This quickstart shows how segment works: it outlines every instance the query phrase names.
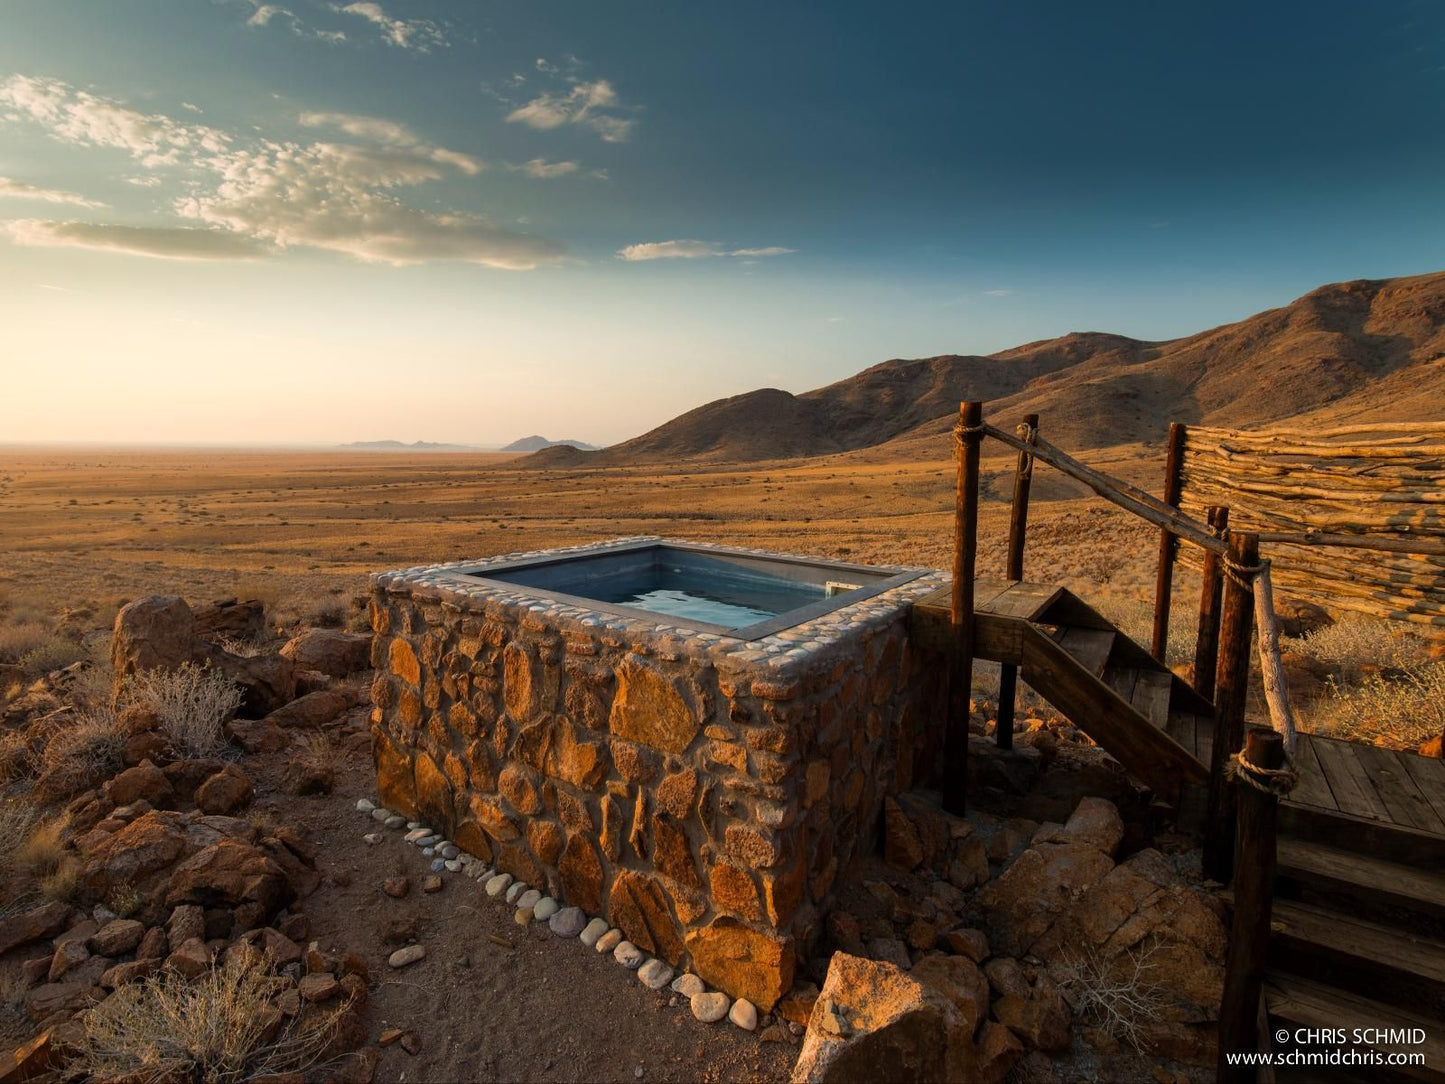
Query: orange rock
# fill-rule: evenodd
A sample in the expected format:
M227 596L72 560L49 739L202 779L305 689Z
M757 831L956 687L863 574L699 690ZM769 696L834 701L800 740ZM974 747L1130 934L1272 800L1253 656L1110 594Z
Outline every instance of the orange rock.
M701 725L696 713L671 679L633 657L628 657L617 669L618 685L609 720L609 726L614 735L668 752L682 753L696 736Z
M769 1011L792 985L795 960L795 951L792 939L756 930L730 917L718 917L705 928L688 932L685 945L693 960L693 969L704 981L721 989L736 998L746 998L763 1011Z
M506 707L514 720L524 724L530 721L539 708L539 698L534 677L532 656L519 644L513 642L507 644L502 653L503 673L503 694Z
M800 859L795 860L790 868L778 874L763 873L762 879L767 916L770 924L780 928L786 926L802 902L805 886L806 864Z
M544 865L555 866L564 846L563 832L560 826L552 821L537 819L529 822L527 828L528 842L536 856Z
M431 756L418 750L415 759L416 804L422 819L440 828L448 828L455 819L452 786Z
M542 807L541 799L531 772L523 766L514 763L505 765L498 776L498 791L518 813L529 816L539 813Z
M684 886L700 888L702 884L688 838L672 818L663 813L654 813L651 824L652 838L652 863L657 870Z
M622 930L627 939L640 948L675 965L682 956L683 944L678 935L677 926L669 910L666 894L653 878L639 872L624 870L619 873L609 892L608 915L612 924Z
M713 865L710 876L712 897L717 906L736 913L747 920L756 921L762 919L762 910L759 902L758 889L749 873L728 861L720 859Z
M418 816L414 773L409 755L393 741L386 732L378 728L373 728L373 753L376 764L378 793L382 805L395 812L412 819Z
M603 868L594 846L586 834L578 832L569 836L558 865L563 895L569 904L580 908L589 914L595 914L601 910Z
M420 663L412 646L406 639L396 638L391 641L388 653L388 663L393 674L413 688L419 688L421 681Z
M608 765L608 755L606 747L601 742L579 741L574 725L569 721L563 719L557 729L553 764L555 776L581 789L594 789L606 774Z

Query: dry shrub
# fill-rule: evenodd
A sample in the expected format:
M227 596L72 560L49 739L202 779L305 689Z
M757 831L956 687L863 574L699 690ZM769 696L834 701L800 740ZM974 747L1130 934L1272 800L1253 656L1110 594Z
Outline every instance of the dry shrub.
M0 734L0 785L32 775L34 770L30 747L24 733L19 731L6 731Z
M1316 630L1298 638L1281 637L1281 652L1296 652L1328 665L1350 670L1365 664L1401 668L1418 665L1428 654L1430 642L1407 623L1386 621L1360 614L1348 613L1333 625Z
M140 706L154 713L174 749L183 757L198 758L217 756L228 750L228 743L222 728L225 721L233 715L241 700L241 690L225 675L208 667L186 663L175 669L155 669L139 673L128 678L122 693L122 700Z
M1353 740L1383 741L1393 747L1413 750L1424 742L1445 732L1445 664L1428 664L1394 671L1389 675L1373 673L1354 683L1332 678L1327 685L1327 697L1318 705L1318 716L1311 729Z
M40 622L27 620L19 621L12 620L0 626L0 662L18 662L21 658L47 641L52 635L46 625Z
M66 855L55 870L42 878L39 885L41 893L45 898L75 905L80 903L84 894L80 876L81 872L81 864L74 858Z
M252 658L272 653L275 644L265 643L253 639L223 636L217 640L218 645L229 654L244 658Z
M18 663L27 674L36 677L64 668L85 658L87 653L79 643L58 635L50 634L19 656Z
M45 878L57 872L64 865L65 853L62 840L62 823L57 817L37 824L27 840L19 847L14 857L14 868L37 878Z
M337 766L336 752L328 736L318 731L299 736L294 743L294 755L288 767L287 774L293 793L300 795L330 794L334 785Z
M87 665L71 683L70 692L72 700L84 709L99 710L111 704L114 690L114 670L109 649L109 642L93 646L86 653Z
M49 740L41 757L41 767L47 794L56 797L69 796L96 785L123 769L122 756L127 735L113 712L107 708L77 713L73 722L56 732Z
M288 1021L272 1002L289 984L271 973L266 958L241 953L191 982L167 968L142 982L126 985L84 1015L85 1033L71 1067L86 1079L124 1078L140 1081L187 1080L218 1084L236 1084L266 1076L303 1073L321 1063L333 1043L344 1006L322 1012L309 1012Z
M11 799L0 804L0 879L8 881L16 869L17 856L30 840L40 819L40 813L35 807L23 804L18 800Z
M121 917L128 918L140 911L146 902L146 897L137 889L130 885L120 885L113 888L107 897L105 902L107 907Z
M1060 983L1072 1004L1076 1015L1095 1025L1121 1043L1140 1053L1145 1052L1140 1029L1160 1021L1168 999L1164 986L1150 977L1155 965L1150 961L1155 945L1145 949L1132 949L1125 953L1106 958L1097 947L1089 944L1060 969Z

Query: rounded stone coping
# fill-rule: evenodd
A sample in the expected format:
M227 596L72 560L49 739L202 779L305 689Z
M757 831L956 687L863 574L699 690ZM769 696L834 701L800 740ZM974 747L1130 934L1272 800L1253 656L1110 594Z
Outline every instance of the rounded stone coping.
M888 573L923 572L919 578L773 634L750 640L619 615L558 602L512 587L502 588L478 582L473 576L490 568L525 558L591 556L641 544L677 544L750 556L794 558L798 555L752 548L671 539L660 536L631 536L571 546L510 553L485 558L375 573L368 578L372 588L490 618L542 620L560 632L592 638L609 635L644 644L658 653L706 659L725 672L767 670L772 678L790 678L829 664L847 653L859 634L879 630L904 617L915 603L952 579L943 571L896 565L869 566Z

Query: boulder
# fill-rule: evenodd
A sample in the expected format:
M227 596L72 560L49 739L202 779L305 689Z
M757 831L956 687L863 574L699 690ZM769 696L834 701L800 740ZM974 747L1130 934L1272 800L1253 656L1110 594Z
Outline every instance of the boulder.
M830 962L826 979L809 1020L802 1047L791 1076L793 1083L864 1082L882 1080L957 1081L974 1079L969 1072L973 1059L972 1031L950 1000L894 966L836 952Z
M361 670L369 669L372 635L363 633L350 633L338 630L317 628L305 630L287 642L280 654L289 659L300 669L318 671L332 677L344 677Z
M132 601L120 610L115 620L112 637L112 660L117 681L132 674L157 668L175 669L185 663L203 661L207 646L198 638L194 614L183 598L175 596L153 596Z
M234 597L195 607L193 614L196 633L207 640L214 641L225 639L256 641L262 638L267 630L263 603L258 600L239 601Z
M225 731L230 738L251 754L279 752L289 744L290 738L286 732L269 720L250 720L232 719L225 726Z
M1060 832L1064 842L1076 842L1088 844L1112 858L1124 836L1124 823L1116 806L1106 799L1095 797L1083 797Z
M228 815L249 803L254 795L254 786L244 771L234 764L227 764L224 768L210 776L195 790L195 803L206 814Z
M283 730L300 727L314 728L326 725L356 705L359 694L353 689L343 687L308 693L278 708L267 715L264 721Z
M909 976L940 994L953 1003L970 1035L974 1034L979 1023L988 1016L990 1004L989 983L976 964L965 956L934 954L923 957L909 970Z
M242 694L240 713L252 717L263 717L280 708L294 699L296 688L295 668L291 661L277 654L246 657L233 655L219 648L210 647L207 654L208 661L241 688Z
M1275 596L1275 613L1281 635L1291 637L1301 637L1335 624L1333 617L1323 607L1313 603Z
M31 910L0 920L0 956L21 945L52 937L63 930L72 914L72 907L60 901L50 901Z
M97 985L84 982L43 983L29 992L27 999L27 1007L32 1019L43 1020L62 1012L76 1012L102 999L106 992Z
M124 806L143 799L155 808L164 808L171 804L174 797L173 787L163 771L148 759L135 766L124 770L108 782L103 789L106 798L118 806ZM157 736L152 732L145 737Z
M295 897L282 866L255 846L232 839L224 839L199 851L175 867L165 899L169 906L185 903L233 908L238 928L248 929L266 925L277 912Z
M117 918L103 925L88 941L90 950L101 956L115 957L133 952L140 944L147 930L143 923L131 919Z
M792 985L795 962L795 949L791 938L781 937L775 933L756 930L732 918L724 916L714 919L707 927L691 931L686 935L685 945L693 960L693 970L703 980L736 998L744 998L765 1012L770 1011Z
M993 1015L998 1022L1006 1026L1030 1048L1050 1052L1057 1052L1069 1048L1071 1014L1068 1006L1060 992L1048 978L1040 977L1025 997L1010 995L1001 998L994 1004Z
M1079 897L1113 868L1112 859L1089 843L1042 843L1025 850L1003 874L980 890L977 900L983 912L989 941L996 951L1014 955L1024 955L1029 949Z

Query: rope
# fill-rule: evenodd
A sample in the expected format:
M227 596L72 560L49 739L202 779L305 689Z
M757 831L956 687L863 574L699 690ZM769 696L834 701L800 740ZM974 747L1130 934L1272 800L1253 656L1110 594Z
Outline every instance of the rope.
M1242 565L1229 554L1224 554L1222 564L1225 575L1243 589L1252 591L1255 580L1269 568L1269 561L1264 559L1251 566Z
M963 449L965 437L986 434L987 426L982 423L976 426L965 426L960 423L955 425L952 431L955 439L956 449Z
M1226 777L1246 784L1261 792L1282 798L1287 796L1299 782L1299 774L1291 757L1286 753L1284 767L1277 769L1269 769L1253 763L1246 759L1245 754L1242 750L1230 758L1225 768Z

